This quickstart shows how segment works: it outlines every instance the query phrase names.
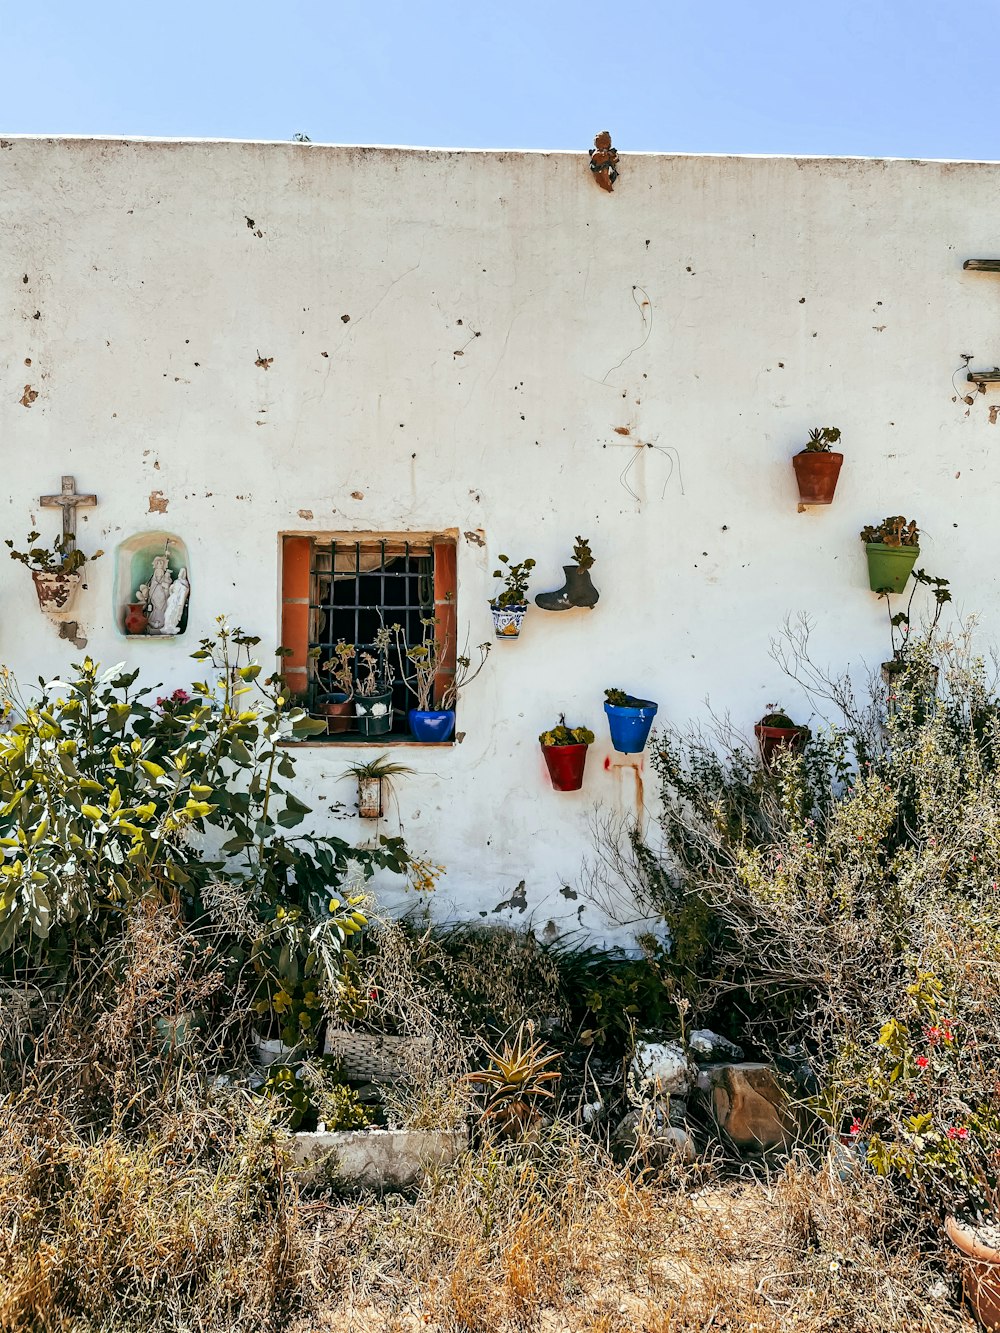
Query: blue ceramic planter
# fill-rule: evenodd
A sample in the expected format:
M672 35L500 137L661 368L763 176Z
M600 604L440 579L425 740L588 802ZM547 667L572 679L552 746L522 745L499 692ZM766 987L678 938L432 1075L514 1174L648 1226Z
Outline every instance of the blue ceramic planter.
M641 700L636 707L618 706L605 702L604 708L608 718L612 744L615 750L622 753L640 753L645 747L658 706L654 701Z
M423 742L443 742L450 739L455 725L455 710L439 711L427 711L411 709L408 716L411 731L416 739Z

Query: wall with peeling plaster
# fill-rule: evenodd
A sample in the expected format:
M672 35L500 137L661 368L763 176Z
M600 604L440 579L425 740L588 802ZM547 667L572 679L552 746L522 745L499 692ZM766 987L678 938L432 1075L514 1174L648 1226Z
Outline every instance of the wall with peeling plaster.
M490 573L499 550L538 560L533 592L559 586L575 533L591 537L601 601L595 612L529 613L520 642L501 643L461 708L462 745L396 753L415 767L388 822L447 868L436 910L606 929L599 912L575 898L596 805L632 812L654 785L607 746L601 699L612 683L659 700L663 714L680 721L705 715L705 699L748 731L770 700L807 719L808 704L771 662L768 645L788 615L810 614L820 662L875 666L886 653L885 609L868 590L860 526L902 511L924 528L921 564L952 579L958 611L982 613L984 635L996 635L998 530L991 503L1000 472L999 390L964 401L964 355L982 370L1000 363L1000 278L962 272L963 259L999 254L1000 164L628 155L613 195L596 188L584 154L450 152L263 144L13 138L0 141L0 425L5 477L0 536L57 525L36 503L69 472L101 502L81 519L82 542L93 549L166 524L187 539L195 597L186 641L124 641L112 623L113 559L92 565L80 617L92 653L108 663L124 658L171 687L191 678L186 655L219 614L277 642L280 532L459 529L459 610L474 643L489 636ZM24 569L0 560L0 656L25 679L59 671L78 654L40 616ZM833 508L798 514L790 457L816 423L840 426L846 460ZM552 792L535 741L560 710L599 733L581 794ZM338 778L350 750L300 750L298 766L320 824L356 836L351 784Z

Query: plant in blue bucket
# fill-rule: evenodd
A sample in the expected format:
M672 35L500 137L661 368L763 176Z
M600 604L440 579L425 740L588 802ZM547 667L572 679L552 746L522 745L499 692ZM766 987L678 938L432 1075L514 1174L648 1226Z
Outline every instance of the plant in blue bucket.
M395 627L405 686L417 699L417 707L409 710L410 729L417 740L424 742L445 742L451 738L455 725L455 708L459 694L481 671L492 648L489 642L478 645L479 661L474 665L469 654L457 655L453 670L450 658L450 635L436 618L421 618L422 641L408 648L403 645L400 626Z
M638 753L644 750L658 706L655 702L635 697L618 688L605 689L606 700L604 706L608 718L612 744L615 750L622 753Z

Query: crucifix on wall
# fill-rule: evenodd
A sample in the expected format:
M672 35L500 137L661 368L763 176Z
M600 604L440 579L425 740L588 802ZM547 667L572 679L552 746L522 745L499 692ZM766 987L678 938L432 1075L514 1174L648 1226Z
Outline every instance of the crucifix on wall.
M79 506L92 507L97 505L97 495L77 493L75 477L64 475L61 479L61 493L40 496L40 504L44 507L60 507L62 511L62 537L66 555L76 548L77 510Z

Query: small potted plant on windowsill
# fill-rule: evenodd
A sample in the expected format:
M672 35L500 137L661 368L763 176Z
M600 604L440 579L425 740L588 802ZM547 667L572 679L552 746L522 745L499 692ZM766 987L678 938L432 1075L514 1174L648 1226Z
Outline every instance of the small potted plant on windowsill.
M575 607L593 609L599 599L599 593L592 583L590 571L595 562L589 541L577 535L573 551L575 564L563 567L565 579L563 587L554 591L538 594L535 598L535 603L540 609L548 611L562 611Z
M807 445L792 458L800 497L800 508L832 504L844 454L832 451L831 446L839 442L842 434L838 428L818 427L810 430Z
M782 751L797 751L802 748L809 736L809 729L796 723L779 707L769 704L768 711L754 727L763 762L766 766Z
M356 652L355 646L340 639L337 643L332 657L322 664L321 670L327 673L334 687L319 700L317 706L320 712L326 716L328 734L342 734L353 730L354 708L354 689L353 664Z
M357 652L359 668L354 691L358 731L365 737L388 734L391 730L393 720L392 689L394 671L388 659L389 649L392 642L392 631L383 625L376 633L373 644L374 652L362 651Z
M615 750L621 753L639 753L644 750L658 706L655 702L635 697L617 688L605 689L606 700L604 706L608 719L612 743Z
M453 674L447 675L449 637L447 633L439 637L439 622L432 618L422 618L422 642L407 648L403 645L400 626L394 626L405 686L417 699L417 707L409 710L408 719L413 736L421 742L445 742L451 738L455 725L455 708L460 692L481 673L492 646L489 642L478 645L479 661L474 668L466 653L457 657ZM439 682L443 676L447 682L442 686Z
M528 558L516 564L511 564L508 555L500 554L497 561L506 569L495 569L493 577L502 581L502 588L490 601L496 637L502 639L517 638L527 607L527 589L531 572L535 565L534 559Z
M908 521L902 516L889 516L877 525L868 525L860 533L861 540L865 542L871 590L878 593L902 593L919 554L919 530L915 521Z
M76 548L73 538L64 536L56 539L51 548L35 545L40 539L39 532L30 532L27 539L28 551L16 551L12 540L6 539L11 558L23 564L30 570L41 610L54 619L63 619L73 606L82 578L78 571L90 560L96 560L104 553L99 549L89 558Z
M588 747L595 741L594 733L586 727L569 728L566 724L564 714L560 714L557 726L542 733L539 737L543 755L553 787L562 792L579 790L582 785Z

